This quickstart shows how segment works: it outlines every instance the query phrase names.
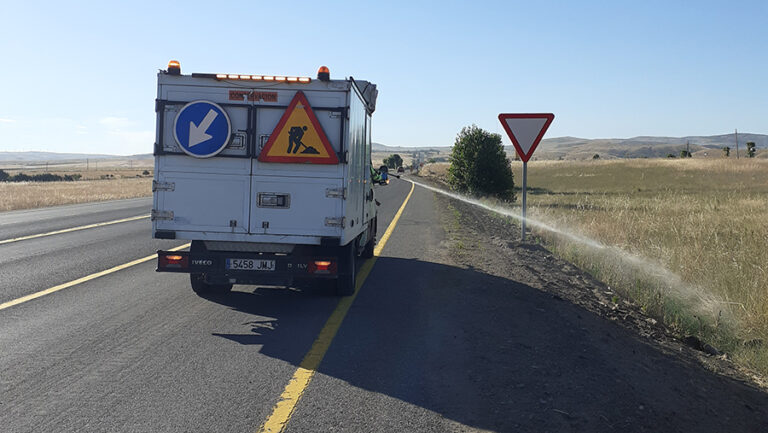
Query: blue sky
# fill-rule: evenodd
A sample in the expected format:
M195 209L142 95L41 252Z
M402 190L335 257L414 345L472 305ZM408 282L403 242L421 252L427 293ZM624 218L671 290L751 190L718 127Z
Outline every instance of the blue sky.
M504 134L496 116L501 112L554 112L556 117L546 137L624 138L641 135L715 135L734 131L768 134L768 1L451 1L429 2L416 1L358 2L297 1L185 2L140 1L122 2L3 2L0 29L0 151L31 150L119 154L151 153L154 138L156 74L171 58L180 60L183 72L257 73L313 76L320 65L328 65L334 78L351 76L376 82L380 93L374 120L373 140L390 146L450 146L461 127L472 124Z

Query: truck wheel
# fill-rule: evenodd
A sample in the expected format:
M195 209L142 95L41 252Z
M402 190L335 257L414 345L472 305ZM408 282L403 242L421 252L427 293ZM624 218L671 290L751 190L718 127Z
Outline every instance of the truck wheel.
M337 295L342 296L349 296L355 293L356 273L356 249L355 242L351 242L350 244L343 248L342 256L340 259L341 264L337 281L336 290Z
M369 241L365 246L361 254L362 258L372 258L374 255L374 250L376 241L377 225L377 218L372 219L373 228L373 232Z
M366 258L372 258L374 255L375 242L375 238L372 238L365 246L361 254L361 257Z
M205 274L199 273L191 273L190 276L190 280L193 291L199 294L203 294L224 293L229 292L233 288L233 284L210 284L205 281Z

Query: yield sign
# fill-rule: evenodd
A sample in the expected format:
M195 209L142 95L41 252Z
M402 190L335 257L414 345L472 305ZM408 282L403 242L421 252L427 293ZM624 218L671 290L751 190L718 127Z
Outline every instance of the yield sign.
M550 113L529 113L525 114L515 113L501 113L498 117L509 137L516 149L522 161L527 163L554 118L554 114Z
M302 91L298 91L294 97L259 155L258 160L262 162L291 163L329 164L339 164L336 154L306 98Z

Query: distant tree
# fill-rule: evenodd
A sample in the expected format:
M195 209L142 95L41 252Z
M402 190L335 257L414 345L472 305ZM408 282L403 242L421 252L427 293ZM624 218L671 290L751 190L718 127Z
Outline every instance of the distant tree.
M688 158L692 157L691 153L689 151L685 150L681 150L680 153L680 157L683 158Z
M399 154L394 154L384 159L384 164L389 168L397 168L403 165L403 159L401 158Z
M449 159L448 180L453 189L462 192L478 195L494 195L503 199L514 200L514 182L510 162L506 155L502 143L501 135L488 132L474 125L463 128L457 136Z
M666 157L669 158L676 158L676 155L672 153L668 153Z
M722 148L722 149L724 156L724 157L728 158L730 156L730 152L731 148L728 146L726 146Z
M3 170L0 170L0 182L4 182L9 181L10 177L11 177L8 173Z
M748 158L754 158L755 156L756 150L756 146L754 142L747 142L746 144L747 150L746 150Z
M146 176L150 174L151 173L147 170L144 170L142 173L142 175Z
M601 158L600 157L599 154L594 154L592 158L593 160L597 160Z

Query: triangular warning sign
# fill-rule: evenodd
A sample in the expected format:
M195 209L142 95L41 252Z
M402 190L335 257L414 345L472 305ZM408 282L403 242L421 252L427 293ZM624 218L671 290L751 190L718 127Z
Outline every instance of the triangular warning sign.
M543 137L554 118L554 114L550 113L523 114L519 113L508 113L506 114L499 114L498 118L516 149L518 154L523 162L527 162Z
M333 149L303 92L298 91L273 131L258 158L262 162L297 163L332 164L338 164L338 159Z

